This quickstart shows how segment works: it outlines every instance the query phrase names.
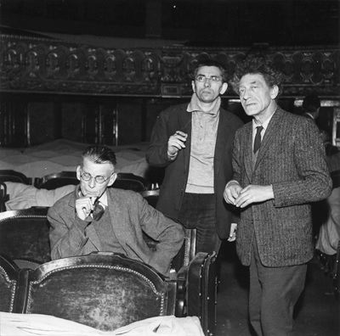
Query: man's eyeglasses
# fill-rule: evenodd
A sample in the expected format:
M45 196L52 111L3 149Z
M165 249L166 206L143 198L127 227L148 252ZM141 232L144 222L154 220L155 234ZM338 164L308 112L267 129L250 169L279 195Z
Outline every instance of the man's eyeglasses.
M92 175L86 172L84 172L82 171L80 175L81 179L87 182L92 181L90 180L94 179L96 183L101 184L102 184L108 180L113 174L113 173L108 177L103 176L99 175L94 177L92 177Z
M199 82L205 82L207 80L214 82L218 82L222 81L222 77L218 76L213 76L207 77L204 75L197 75L195 78L196 81Z

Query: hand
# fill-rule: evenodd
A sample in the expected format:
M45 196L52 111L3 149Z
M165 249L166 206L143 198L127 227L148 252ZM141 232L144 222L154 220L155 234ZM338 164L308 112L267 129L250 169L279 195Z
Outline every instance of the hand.
M236 240L237 225L236 223L232 223L230 229L229 238L227 240L228 242L232 242Z
M169 138L168 143L168 155L171 156L175 156L178 152L180 150L186 147L185 144L188 134L181 131L176 131L176 133Z
M235 201L239 195L239 194L242 189L240 185L236 181L234 182L229 182L225 188L223 195L224 198L227 203L235 205Z
M94 203L96 199L96 197L83 197L76 199L76 200L75 204L77 216L82 220L84 220L90 215L94 208Z
M271 185L267 186L252 185L248 185L248 186L241 190L240 194L239 195L235 201L235 206L242 208L243 208L253 203L257 203L266 201L274 198L273 190Z

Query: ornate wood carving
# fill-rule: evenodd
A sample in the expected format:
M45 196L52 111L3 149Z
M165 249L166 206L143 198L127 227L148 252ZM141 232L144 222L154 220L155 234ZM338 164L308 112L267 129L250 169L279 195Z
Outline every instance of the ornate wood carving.
M195 64L200 58L208 57L220 60L227 68L231 75L236 64L250 52L255 52L246 48L230 49L171 47L166 47L146 50L142 49L130 50L99 48L83 45L77 45L57 40L7 35L1 35L0 46L0 74L1 78L0 91L5 92L29 92L96 95L142 96L186 96L191 95L191 79L190 74ZM283 95L287 97L303 96L308 90L316 89L321 97L340 98L340 48L323 46L311 48L304 47L298 48L273 48L261 46L254 51L260 53L279 67L283 72L285 76ZM235 96L233 92L228 91L225 96Z

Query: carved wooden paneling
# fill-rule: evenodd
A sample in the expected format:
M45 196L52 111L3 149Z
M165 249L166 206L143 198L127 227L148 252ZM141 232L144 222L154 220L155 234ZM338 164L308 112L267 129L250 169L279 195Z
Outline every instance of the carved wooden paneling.
M231 75L237 63L243 59L251 50L245 48L231 49L172 47L165 47L158 49L143 49L129 50L102 48L72 44L63 41L8 35L1 35L0 46L0 71L1 81L0 90L4 92L29 92L104 95L131 96L188 96L192 93L190 73L199 59L206 57L217 59L226 66L229 75ZM321 96L340 98L340 49L335 47L320 46L311 48L272 48L267 47L260 49L261 55L281 69L285 76L283 96L303 96L308 90L316 89ZM226 96L234 96L234 92L228 91Z

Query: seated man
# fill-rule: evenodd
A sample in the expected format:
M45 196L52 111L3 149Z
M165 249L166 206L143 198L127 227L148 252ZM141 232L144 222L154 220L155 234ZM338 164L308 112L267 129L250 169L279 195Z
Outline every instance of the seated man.
M105 146L90 146L83 153L81 165L77 167L77 177L80 182L76 189L56 202L48 211L48 219L51 225L50 233L51 253L52 259L88 254L95 251L102 251L119 253L148 264L164 275L168 274L171 261L183 244L184 234L182 226L169 219L149 205L140 194L133 191L109 188L114 182L117 176L115 172L116 159L115 154L111 149ZM143 232L150 237L158 242L155 250L150 249L143 238Z

